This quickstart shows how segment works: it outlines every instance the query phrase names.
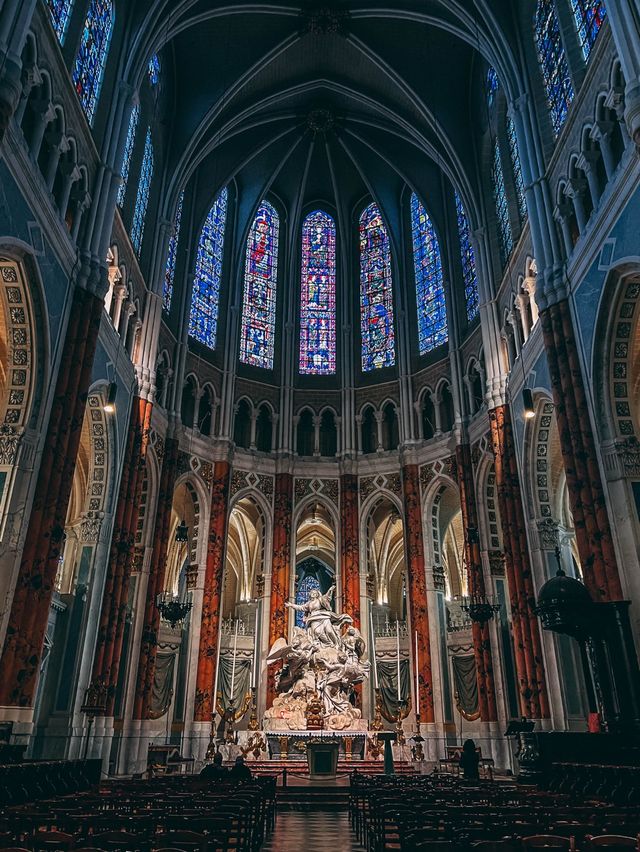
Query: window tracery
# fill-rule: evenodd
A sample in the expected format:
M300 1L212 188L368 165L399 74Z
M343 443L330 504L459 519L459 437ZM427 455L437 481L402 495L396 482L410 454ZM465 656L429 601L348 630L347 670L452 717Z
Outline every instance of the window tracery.
M157 54L154 54L151 58L147 70L148 77L151 86L154 87L159 83L161 68L160 60Z
M498 230L501 260L504 267L507 262L513 249L513 241L510 222L501 160L499 146L496 140L494 147L494 153L492 171L492 180L498 225Z
M144 232L151 183L154 167L154 156L151 129L148 127L145 142L145 146L133 220L131 230L131 241L137 254L140 254Z
M572 9L583 54L585 61L588 61L592 49L606 15L606 10L605 3L599 0L571 0Z
M329 375L336 372L336 232L335 223L332 217L320 210L316 210L305 218L302 230L302 251L299 370L301 374Z
M279 227L279 217L274 207L264 199L259 207L247 240L240 349L240 362L266 369L273 369L277 286Z
M422 356L448 341L448 332L441 252L438 239L431 220L416 194L412 193L410 204L418 323L419 352Z
M217 334L217 322L221 279L228 192L226 187L221 190L210 211L201 232L197 250L195 272L191 303L189 325L189 335L211 349L215 349Z
M526 217L527 213L524 185L521 163L518 146L515 125L512 118L508 116L507 121L507 137L511 160L513 177L520 222L522 223Z
M65 39L67 27L70 19L74 0L47 0L47 4L56 35L61 45L63 45Z
M84 111L90 124L92 124L101 87L114 23L114 9L111 0L91 0L84 26L80 44L72 72L72 79Z
M553 128L557 137L567 116L569 107L574 97L574 92L560 30L559 22L553 0L538 0L536 10L534 30L536 45Z
M362 370L366 372L395 364L395 351L391 259L388 233L380 212L376 204L372 203L362 211L359 222L360 246L360 289L362 356Z

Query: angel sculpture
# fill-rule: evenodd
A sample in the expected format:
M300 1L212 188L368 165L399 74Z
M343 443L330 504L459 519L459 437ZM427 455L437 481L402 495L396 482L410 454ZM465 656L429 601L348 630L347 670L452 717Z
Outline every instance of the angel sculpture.
M312 590L308 601L303 604L296 604L288 601L284 604L289 608L304 613L304 622L307 634L312 641L317 641L320 646L327 647L342 648L342 639L338 630L345 624L351 624L353 619L347 614L337 615L332 609L332 600L335 586L331 586L324 596L319 590Z

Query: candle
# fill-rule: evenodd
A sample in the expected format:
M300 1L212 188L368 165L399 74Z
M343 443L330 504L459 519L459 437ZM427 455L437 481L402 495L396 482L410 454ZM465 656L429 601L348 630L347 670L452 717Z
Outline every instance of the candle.
M370 620L371 642L371 656L373 668L374 682L374 687L377 691L379 687L378 680L378 676L376 655L375 646L375 637L373 619L373 614L370 609Z
M232 672L230 694L230 703L231 707L234 707L234 687L235 681L236 659L238 628L239 621L237 618L235 628L233 649Z
M398 705L400 705L401 701L400 669L400 645L399 622L396 618L396 627L397 649L397 697Z
M419 665L418 642L418 632L416 629L415 634L415 673L416 695L416 716L419 717L420 713L420 704L419 681Z
M258 663L259 635L258 637L259 625L259 601L256 601L255 625L254 644L254 655L253 666L252 681L251 685L252 689L255 689L257 685Z

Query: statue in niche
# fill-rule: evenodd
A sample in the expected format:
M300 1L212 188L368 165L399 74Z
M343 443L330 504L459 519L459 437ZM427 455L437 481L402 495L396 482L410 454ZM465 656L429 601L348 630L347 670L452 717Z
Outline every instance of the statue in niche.
M323 708L323 725L328 730L358 730L367 726L361 717L361 711L352 704L353 689L369 675L370 663L364 659L366 647L363 638L348 614L336 614L331 607L335 589L333 585L324 596L317 590L312 590L307 601L301 604L286 602L289 608L303 613L304 628L294 627L290 644L282 637L275 641L267 659L269 665L281 660L284 665L275 677L279 694L265 714L265 727L272 730L306 730L306 713L308 701L319 697Z

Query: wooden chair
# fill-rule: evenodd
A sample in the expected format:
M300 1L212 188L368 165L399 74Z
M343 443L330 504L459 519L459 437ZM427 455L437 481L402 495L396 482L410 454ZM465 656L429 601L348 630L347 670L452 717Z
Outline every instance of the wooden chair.
M617 852L617 850L627 850L631 849L640 850L640 835L634 837L622 835L609 834L611 835L589 836L586 838L587 844L587 849L595 849L602 848L607 850L607 852Z
M556 852L572 852L575 848L573 837L567 838L556 835L549 835L541 834L524 837L521 840L523 852L527 852L527 850L535 850L539 849L556 850Z
M59 850L69 850L73 848L75 844L75 837L71 834L58 831L38 831L29 839L29 844L35 852L39 852L39 850L48 850L52 849Z
M145 850L148 846L148 842L143 838L131 833L123 831L111 831L91 836L91 841L96 847L104 852L110 852L110 850L122 850L122 852L133 852L136 850Z
M179 847L184 850L203 850L207 845L207 838L204 834L192 831L183 830L168 832L156 838L157 844L169 844L170 846Z

